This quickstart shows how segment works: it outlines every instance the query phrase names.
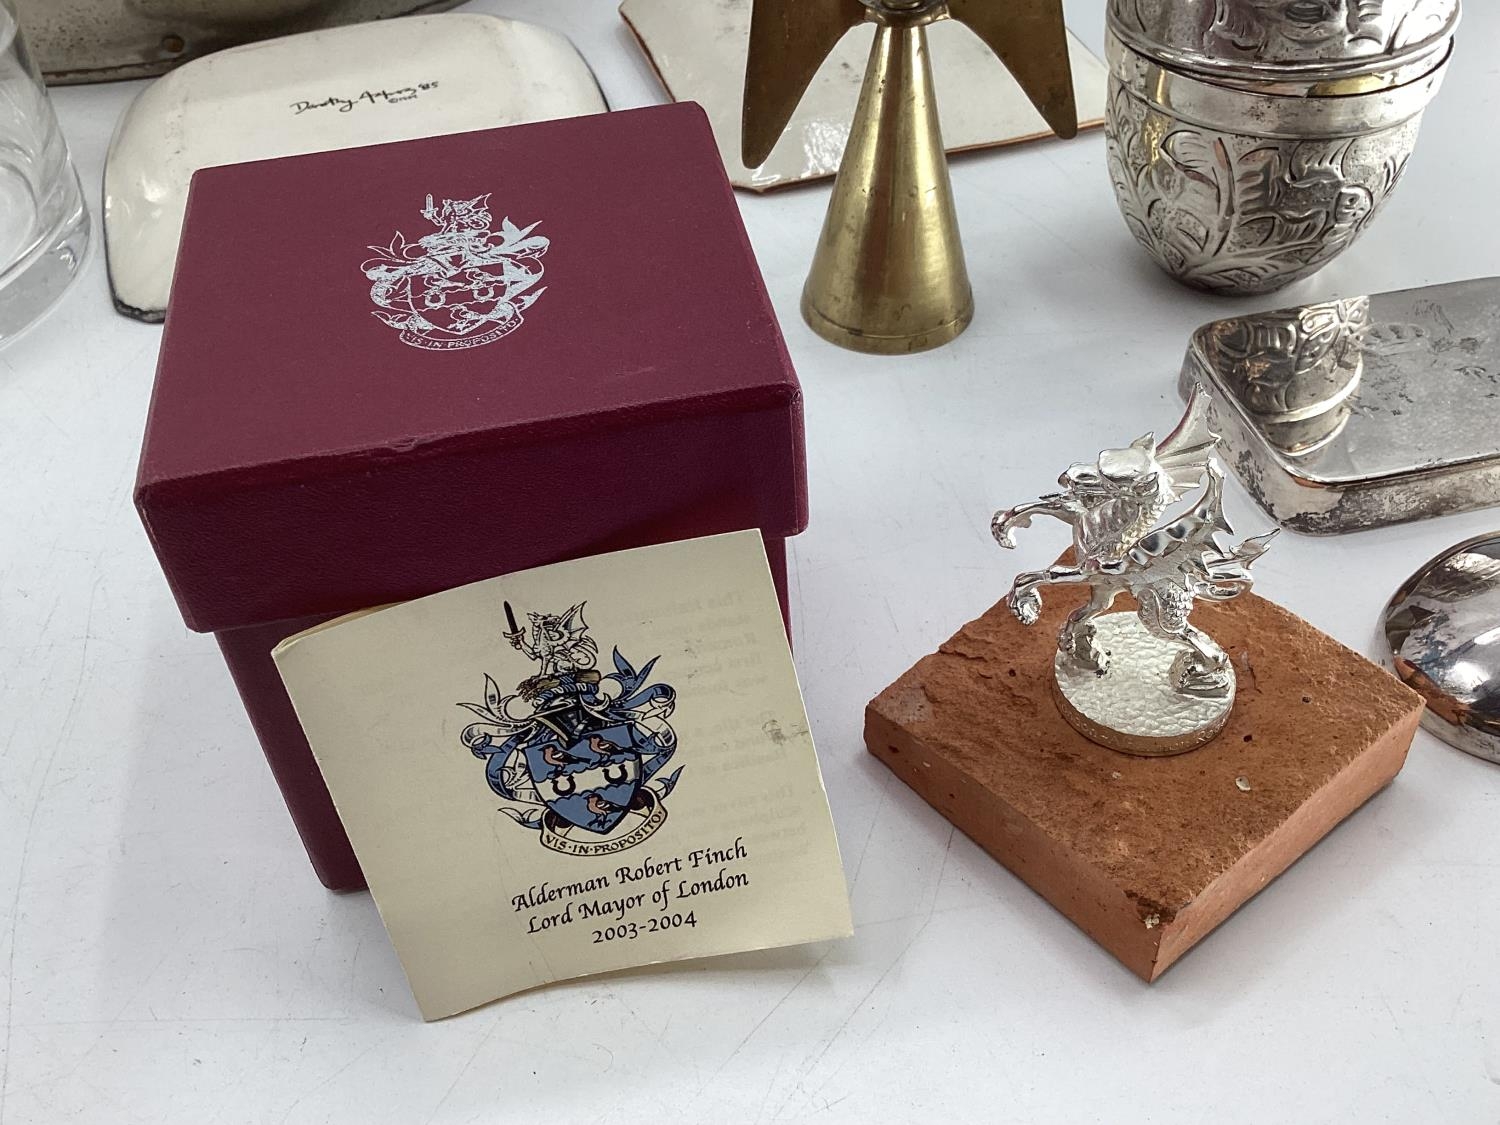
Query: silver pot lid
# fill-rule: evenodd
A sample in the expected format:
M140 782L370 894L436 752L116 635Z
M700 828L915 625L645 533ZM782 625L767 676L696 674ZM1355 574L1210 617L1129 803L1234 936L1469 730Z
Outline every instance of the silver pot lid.
M1385 611L1383 626L1391 657L1399 677L1428 701L1422 725L1449 743L1479 757L1500 763L1500 535L1492 534L1469 539L1433 558L1401 586Z
M1460 16L1460 0L1109 0L1108 25L1122 41L1141 54L1179 68L1211 74L1273 79L1289 75L1318 80L1377 73L1444 51Z

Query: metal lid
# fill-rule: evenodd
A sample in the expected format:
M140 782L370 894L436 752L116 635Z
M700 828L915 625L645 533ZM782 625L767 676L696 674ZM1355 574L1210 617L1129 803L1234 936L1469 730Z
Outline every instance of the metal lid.
M1271 79L1292 75L1317 80L1380 72L1444 50L1460 16L1460 0L1110 0L1108 26L1135 51L1179 68L1212 74Z
M1429 561L1400 587L1385 610L1383 624L1392 662L1399 677L1426 698L1423 726L1450 744L1483 759L1500 763L1500 533L1469 538Z

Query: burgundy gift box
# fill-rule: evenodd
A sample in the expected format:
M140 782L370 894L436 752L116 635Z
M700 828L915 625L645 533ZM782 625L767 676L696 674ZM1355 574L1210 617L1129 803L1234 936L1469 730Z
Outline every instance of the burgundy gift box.
M203 170L193 182L137 482L136 503L186 623L216 636L319 877L331 889L359 888L364 879L268 653L284 637L329 617L571 557L759 526L785 607L785 539L805 528L807 508L800 390L704 114L690 103Z

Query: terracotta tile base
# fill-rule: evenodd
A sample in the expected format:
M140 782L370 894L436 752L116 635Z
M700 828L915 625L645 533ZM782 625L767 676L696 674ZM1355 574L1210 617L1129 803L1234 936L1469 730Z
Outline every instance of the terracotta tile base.
M910 670L866 708L867 748L934 807L1147 982L1155 978L1394 777L1404 762L1422 711L1422 699L1383 671L1302 620L1253 594L1225 604L1200 605L1193 618L1232 654L1240 681L1236 706L1223 733L1205 747L1174 758L1134 758L1097 746L1076 733L1058 714L1049 685L1053 648L1063 617L1084 599L1079 591L1053 590L1039 624L1026 629L1000 603Z

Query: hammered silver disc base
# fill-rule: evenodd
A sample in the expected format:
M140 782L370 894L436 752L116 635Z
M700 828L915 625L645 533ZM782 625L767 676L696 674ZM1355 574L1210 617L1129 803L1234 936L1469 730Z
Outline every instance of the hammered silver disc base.
M1073 727L1090 740L1114 750L1137 756L1168 756L1183 753L1207 743L1222 730L1233 707L1236 683L1233 667L1227 668L1228 682L1221 694L1205 696L1176 691L1172 678L1173 665L1187 646L1151 635L1134 612L1116 612L1094 619L1097 646L1109 654L1109 670L1102 676L1059 651L1054 660L1054 694L1061 714Z

